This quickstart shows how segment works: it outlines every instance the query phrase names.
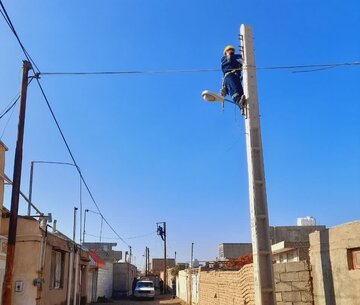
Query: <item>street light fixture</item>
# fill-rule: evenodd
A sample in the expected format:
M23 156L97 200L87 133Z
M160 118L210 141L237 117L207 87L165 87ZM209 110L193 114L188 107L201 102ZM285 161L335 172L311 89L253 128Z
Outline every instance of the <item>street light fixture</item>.
M204 90L201 95L203 99L209 102L224 102L225 100L225 98L220 95L217 94L208 90ZM230 101L228 100L227 100L225 101Z
M100 215L101 219L100 233L99 242L103 241L102 240L102 236L103 222L104 218L103 218L102 214L92 210L88 209L85 210L84 220L83 237L83 242L85 242L86 228L85 229L86 223L86 213L90 212L94 214Z
M80 168L76 165L72 163L65 162L51 161L35 160L37 161L31 161L30 173L29 188L29 193L28 212L28 216L30 216L31 212L32 195L33 185L34 165L37 163L44 164L63 165L75 167L79 173L80 177L80 196L80 225L80 245L82 236L81 237L82 218L82 214L81 216L82 210L82 180Z
M208 90L204 90L201 94L202 97L205 101L210 102L218 102L222 103L222 108L224 107L224 103L225 101L230 103L234 104L240 108L240 105L229 99L227 99L220 95L216 93L212 92Z

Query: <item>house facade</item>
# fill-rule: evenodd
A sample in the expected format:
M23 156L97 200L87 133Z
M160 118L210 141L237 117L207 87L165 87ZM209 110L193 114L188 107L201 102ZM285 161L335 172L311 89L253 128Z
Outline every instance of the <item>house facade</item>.
M344 305L358 305L360 300L360 221L353 222L344 224L321 231L315 232L310 234L310 260L312 268L313 290L315 305L325 305L329 304Z
M37 220L31 217L18 217L17 240L15 248L15 257L13 273L14 286L13 299L15 305L43 305L86 304L86 279L88 259L87 253L65 236L58 232L47 232L46 227L42 228ZM0 235L7 235L9 219L6 214L3 216L0 231Z
M89 267L89 271L87 276L88 280L88 290L87 294L89 302L96 302L100 298L104 298L108 299L112 297L113 293L114 277L114 263L118 262L122 257L122 251L113 250L117 243L89 242L87 242L82 245L88 250L90 259Z

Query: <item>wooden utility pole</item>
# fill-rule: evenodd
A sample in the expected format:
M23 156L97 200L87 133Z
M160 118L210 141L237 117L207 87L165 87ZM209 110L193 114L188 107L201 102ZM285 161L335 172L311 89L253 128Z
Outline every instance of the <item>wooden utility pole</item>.
M148 274L148 247L146 247L145 250L145 275L147 278Z
M163 222L164 238L164 294L168 293L167 292L167 248L166 241L167 237L166 230L166 222Z
M241 25L240 30L240 43L243 54L243 83L244 91L247 101L245 117L245 128L248 170L249 192L252 243L253 251L254 280L255 292L255 305L274 305L275 301L272 256L269 232L269 224L263 158L261 134L257 93L256 72L252 32L250 27L245 25Z
M2 305L12 305L13 283L13 272L15 253L18 209L20 189L22 164L24 130L26 109L26 102L28 82L28 72L32 67L30 62L24 60L22 67L22 75L20 99L20 106L18 127L17 140L15 154L13 177L13 181L11 201L10 217L9 222L7 251L5 272L3 286Z
M167 236L166 229L166 222L161 222L156 224L157 226L157 233L162 239L164 243L164 287L164 293L168 292L167 291L167 257L166 240Z
M149 275L150 269L150 251L148 247L147 250L147 271Z

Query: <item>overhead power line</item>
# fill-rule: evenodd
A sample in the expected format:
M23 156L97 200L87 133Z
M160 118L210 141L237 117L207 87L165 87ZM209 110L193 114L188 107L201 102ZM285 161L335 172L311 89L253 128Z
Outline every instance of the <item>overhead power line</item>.
M102 218L109 227L118 238L125 244L129 247L131 246L117 233L113 227L103 215L91 191L82 174L78 165L70 148L62 130L54 113L47 97L44 91L39 79L40 71L38 67L30 55L25 48L19 37L3 4L1 0L0 1L0 11L2 15L9 27L12 32L16 38L25 56L28 60L33 65L32 69L35 75L34 78L35 78L40 89L44 99L50 111L52 118L53 118L59 132L71 158L73 162L76 167L81 179L85 186L95 206ZM34 67L38 70L36 72L33 67Z
M56 76L83 76L90 75L88 76L105 75L125 75L148 74L165 74L188 73L217 72L222 71L219 69L166 69L164 70L145 70L133 71L129 70L119 71L100 71L66 72L42 72L41 75ZM311 72L318 71L326 69L342 67L349 66L356 66L360 65L360 62L355 61L355 62L338 63L322 64L297 65L281 66L254 67L258 70L284 70L307 69L311 69L313 70L297 71L292 71L292 73ZM243 68L244 69L248 68L245 65Z
M25 56L28 60L28 61L32 63L32 64L37 70L37 72L40 72L39 68L37 66L32 58L25 48L19 37L5 8L1 0L0 1L0 5L1 9L0 11L6 22L16 38Z
M16 104L20 98L20 94L18 94L17 97L15 97L13 102L10 102L6 109L0 114L0 119L2 119ZM33 78L33 77L28 81L28 85L32 82Z

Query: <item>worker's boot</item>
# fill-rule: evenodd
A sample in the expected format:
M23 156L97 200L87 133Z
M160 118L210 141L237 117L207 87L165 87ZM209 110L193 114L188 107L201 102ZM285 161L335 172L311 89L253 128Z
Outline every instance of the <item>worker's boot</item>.
M246 105L247 103L245 95L242 95L240 100L239 102L239 106L241 111L241 115L245 115Z

